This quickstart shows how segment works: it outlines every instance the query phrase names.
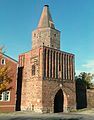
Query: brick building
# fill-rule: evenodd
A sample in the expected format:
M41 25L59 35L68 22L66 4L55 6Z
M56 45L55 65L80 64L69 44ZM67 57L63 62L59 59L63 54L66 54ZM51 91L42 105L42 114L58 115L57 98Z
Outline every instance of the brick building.
M22 77L18 80L22 79L21 92L21 99L20 97L21 103L21 110L28 110L42 113L61 112L67 112L68 109L75 109L76 105L75 96L75 92L74 71L74 54L69 53L61 51L60 48L60 31L57 30L51 17L51 15L49 11L49 6L45 5L42 12L37 29L32 32L32 50L23 54L19 55L19 69L22 70L21 75Z
M6 55L0 52L0 67L8 66L9 70L10 69L8 73L10 73L7 75L11 76L12 80L12 81L7 87L6 91L4 91L1 93L0 94L0 112L3 111L1 112L9 111L7 112L11 111L15 111L16 105L16 89L17 75L17 61Z

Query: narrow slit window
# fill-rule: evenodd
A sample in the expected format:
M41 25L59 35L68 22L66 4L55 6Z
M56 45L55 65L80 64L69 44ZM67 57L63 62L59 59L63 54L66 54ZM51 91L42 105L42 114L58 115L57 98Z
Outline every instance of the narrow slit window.
M32 76L35 75L35 65L32 65Z

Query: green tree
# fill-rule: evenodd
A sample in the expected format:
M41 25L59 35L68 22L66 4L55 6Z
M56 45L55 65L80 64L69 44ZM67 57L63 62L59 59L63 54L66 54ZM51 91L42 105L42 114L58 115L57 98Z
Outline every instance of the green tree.
M85 84L88 90L89 89L91 88L94 87L94 84L92 82L93 77L94 79L94 74L83 72L81 72L78 76L77 75L75 79Z

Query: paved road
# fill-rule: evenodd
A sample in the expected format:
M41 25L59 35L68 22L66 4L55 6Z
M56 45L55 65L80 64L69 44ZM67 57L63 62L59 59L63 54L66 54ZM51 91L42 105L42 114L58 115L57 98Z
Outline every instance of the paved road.
M37 114L29 112L21 112L7 113L6 114L0 113L0 120L94 120L94 111L90 112L92 111L86 111L88 112L83 112L71 113L67 114L69 113L63 114L65 113L48 114Z

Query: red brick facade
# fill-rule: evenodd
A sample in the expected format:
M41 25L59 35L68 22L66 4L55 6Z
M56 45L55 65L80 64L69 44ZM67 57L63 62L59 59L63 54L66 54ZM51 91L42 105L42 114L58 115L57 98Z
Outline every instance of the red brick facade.
M87 89L87 108L94 108L94 88L90 89Z
M12 76L12 81L7 87L8 90L10 95L8 96L10 97L8 101L4 100L3 99L3 98L0 100L0 112L6 112L7 110L7 112L11 111L15 111L16 103L16 89L17 75L17 61L14 60L8 56L4 54L0 53L0 68L1 66L4 67L2 66L8 65L10 69L9 77L11 74ZM5 61L6 62L2 65L2 63L1 62L3 58ZM1 96L3 97L5 96ZM9 88L11 89L8 89Z
M46 47L39 47L41 48L34 49L29 52L25 53L24 55L20 55L19 58L20 67L23 67L22 86L21 105L21 110L27 110L44 113L45 112L54 112L54 101L56 93L61 89L63 93L64 100L62 101L64 102L63 107L63 111L65 112L69 110L67 109L75 109L75 102L76 104L75 97L75 91L74 72L74 55L72 54L66 53L52 48ZM60 59L55 58L55 62L58 62L58 64L57 65L53 63L54 59L51 64L51 62L50 60L53 59L54 56L50 54L51 52L59 55L62 56ZM32 76L32 65L35 65L35 75ZM57 73L59 73L59 69L61 70L61 74L66 73L64 78L64 75L60 75L56 76ZM65 60L63 59L63 55L66 56L68 56ZM50 51L49 54L44 52L45 50ZM66 61L65 63L63 62L62 62L63 60ZM61 63L59 67L59 61ZM23 56L24 58L24 59L22 58ZM71 60L68 59L71 58ZM23 60L23 62L20 61ZM67 65L66 62L68 63ZM46 55L46 59L45 57ZM52 65L52 69L51 67ZM52 76L51 74L52 72ZM49 58L49 61L48 59ZM64 67L65 66L67 67ZM67 69L64 69L65 68Z

